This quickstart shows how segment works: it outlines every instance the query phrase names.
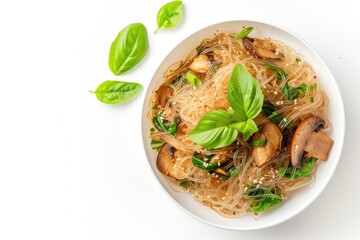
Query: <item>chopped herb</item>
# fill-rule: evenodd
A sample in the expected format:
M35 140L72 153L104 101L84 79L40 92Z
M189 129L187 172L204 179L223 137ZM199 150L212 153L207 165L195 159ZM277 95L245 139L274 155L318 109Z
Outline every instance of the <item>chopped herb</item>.
M180 186L186 189L188 189L188 182L186 181L182 181L180 184Z
M317 88L317 83L315 83L315 84L310 86L309 88L310 92L311 92Z
M164 143L164 142L160 140L156 140L152 139L151 142L151 146L153 150L159 151Z
M250 207L250 211L254 212L255 213L259 213L264 211L278 204L282 201L282 197L280 195L280 189L278 188L269 189L264 187L259 187L257 188L253 186L253 187L246 191L246 195L254 200L254 201Z
M236 170L235 166L232 166L231 168L226 171L230 174L230 178L231 178L235 177L238 173L237 168Z
M312 176L311 172L312 168L316 162L317 160L316 158L312 157L310 157L307 161L306 165L301 169L298 169L293 167L289 165L287 169L285 170L286 169L282 167L278 169L279 173L283 175L284 178L295 179L302 178L300 177L305 177L309 178Z
M155 127L160 131L165 132L171 135L176 136L177 126L176 118L174 118L173 123L174 124L170 125L164 122L164 116L159 113L154 117L153 117L152 121Z
M300 63L302 60L300 58L296 58L295 62L296 60L296 63Z
M277 111L277 110L272 104L268 103L264 103L262 109L262 111L265 115L268 118L273 122L278 125L283 122L283 118ZM292 128L292 126L291 122L288 122L286 125L287 128Z
M244 28L236 37L237 40L243 39L243 38L248 36L248 34L250 34L253 30L255 28L251 27L246 27L248 28Z
M210 73L215 73L217 71L218 67L217 65L213 65L210 71Z
M266 62L263 64L263 68L264 67L268 69L272 69L271 70L275 71L275 75L277 80L285 80L287 76L287 73L285 71L278 67L268 62Z
M299 94L305 94L306 92L306 88L307 88L306 84L303 84L299 87L293 87L286 83L284 87L283 87L281 91L283 95L284 95L287 100L294 100L299 98Z
M314 103L314 97L311 97L310 100L311 103Z
M186 78L189 83L197 87L200 87L201 85L201 81L197 76L190 72L187 72L186 74Z
M158 106L156 105L155 104L152 108L152 110L158 110Z
M251 145L254 146L261 146L265 145L267 141L266 140L265 138L261 138L259 139L255 139L251 141Z
M194 152L193 156L192 157L192 162L194 166L200 168L200 169L209 170L214 170L218 168L218 163L208 163L202 159L198 157L198 152Z

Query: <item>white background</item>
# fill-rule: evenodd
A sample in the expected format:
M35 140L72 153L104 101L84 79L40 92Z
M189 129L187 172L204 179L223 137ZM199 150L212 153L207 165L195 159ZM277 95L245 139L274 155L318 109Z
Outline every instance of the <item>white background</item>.
M275 1L185 0L185 14L183 23L173 30L152 33L156 28L156 13L167 0L91 1L0 1L0 239L228 239L358 239L360 206L359 174L360 169L359 92L360 48L359 11L355 1ZM337 170L324 192L303 212L286 222L268 229L253 231L228 231L208 226L188 216L174 205L159 187L148 166L141 139L141 112L146 89L155 70L170 50L190 34L204 27L217 22L242 19L265 21L286 27L299 35L317 51L335 76L344 100L346 115L346 135L344 148ZM136 69L119 77L112 75L107 63L110 44L120 30L131 22L143 22L148 29L150 48L146 58ZM123 105L111 106L103 104L87 91L95 89L101 82L108 79L140 82L145 89L136 99Z

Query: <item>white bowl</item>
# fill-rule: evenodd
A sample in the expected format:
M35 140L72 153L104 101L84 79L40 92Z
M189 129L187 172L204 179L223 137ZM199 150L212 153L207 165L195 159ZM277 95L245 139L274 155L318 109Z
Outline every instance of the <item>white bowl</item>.
M317 53L306 43L297 36L284 28L264 23L252 21L232 21L217 24L207 27L193 34L184 40L170 52L160 65L155 73L147 90L142 115L142 128L143 142L150 166L156 177L168 196L173 200L175 204L191 216L208 224L225 229L238 230L247 230L265 228L278 224L285 221L298 214L313 202L325 188L334 172L340 157L343 144L345 129L345 118L342 98L334 77ZM150 148L149 130L152 126L151 121L146 117L149 110L149 103L152 92L158 88L163 82L163 75L165 71L171 64L184 59L191 50L197 47L204 38L213 36L216 31L235 33L239 32L243 26L251 26L255 28L251 35L258 37L271 37L272 39L279 40L292 47L303 55L304 59L311 64L318 77L320 86L325 92L330 100L328 112L330 120L332 124L332 130L330 137L335 141L329 157L327 161L320 164L317 170L315 182L309 186L290 195L288 199L282 202L280 206L261 214L256 221L250 214L234 218L226 218L221 216L211 209L197 202L195 202L190 194L184 191L178 193L170 188L167 178L159 172L156 166L156 159L157 153Z

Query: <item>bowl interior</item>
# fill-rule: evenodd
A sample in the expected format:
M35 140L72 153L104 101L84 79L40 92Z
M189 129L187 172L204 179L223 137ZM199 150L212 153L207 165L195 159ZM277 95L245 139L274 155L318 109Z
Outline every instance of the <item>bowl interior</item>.
M155 73L147 90L142 115L142 127L143 143L150 166L156 177L168 196L182 209L190 215L202 221L211 225L227 229L240 230L256 229L268 227L282 222L296 215L308 206L322 191L329 181L336 167L340 157L344 138L345 126L344 108L341 96L335 80L331 73L319 56L307 44L292 33L287 30L271 25L259 22L251 21L232 21L217 24L205 28L188 37L172 50L159 66ZM193 200L191 195L186 192L176 192L171 189L167 179L158 170L156 166L156 159L157 153L150 148L149 130L152 126L150 121L147 116L151 94L163 83L163 74L170 65L185 58L188 53L193 49L197 47L204 38L211 37L218 30L222 32L237 33L241 30L243 26L251 26L255 28L251 35L262 38L267 37L278 40L292 47L303 55L304 59L311 64L317 75L320 87L324 90L329 99L329 107L328 112L330 120L332 124L332 130L330 137L335 141L328 160L319 166L316 175L316 180L313 184L293 193L280 205L270 210L263 214L256 220L251 215L247 215L235 218L224 218L209 208Z

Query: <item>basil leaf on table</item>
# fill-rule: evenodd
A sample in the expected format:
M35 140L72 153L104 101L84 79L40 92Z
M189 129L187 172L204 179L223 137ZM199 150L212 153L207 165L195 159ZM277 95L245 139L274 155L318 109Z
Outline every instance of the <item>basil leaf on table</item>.
M168 29L174 27L180 23L182 19L183 15L183 5L182 1L172 1L162 6L159 11L157 15L157 21L158 29L153 33L155 33L162 29Z
M231 114L225 111L221 110L216 110L218 111L213 111L209 112L205 115L204 115L195 128L189 135L190 140L196 143L209 149L214 149L224 147L230 145L236 138L238 133L236 129L228 127L233 121Z
M134 67L143 59L146 54L148 50L148 40L147 33L146 29L144 25L140 23L134 23L127 26L127 27L120 31L115 40L112 42L110 50L108 63L110 69L115 75L119 75L126 72Z
M107 80L99 85L95 91L91 91L89 92L95 93L97 98L102 102L108 104L116 104L128 101L129 100L136 96L142 89L143 88L141 84L137 83L130 82L126 82L111 80Z
M239 40L247 36L252 32L254 28L252 27L246 27L248 28L244 28L236 37L237 40Z

